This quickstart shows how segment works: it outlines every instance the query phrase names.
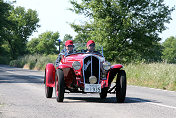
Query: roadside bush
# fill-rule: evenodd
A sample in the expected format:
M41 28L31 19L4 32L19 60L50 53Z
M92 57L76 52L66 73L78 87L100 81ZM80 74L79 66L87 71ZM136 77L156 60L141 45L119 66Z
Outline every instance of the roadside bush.
M0 56L0 64L9 64L10 60L10 57L6 56Z
M53 63L54 64L57 57L57 55L50 55L46 56L39 57L41 58L39 59L38 60L35 67L37 70L44 70L47 63Z
M27 55L23 57L19 57L17 60L13 60L10 62L10 66L18 67L23 68L25 65L25 68L40 70L44 70L45 67L47 63L54 63L57 57L57 55L42 55L37 54L33 55Z
M167 61L169 63L176 63L176 37L171 36L171 37L166 39L164 43L163 41L163 44L162 44L164 48L163 47L162 55L163 53L162 58L162 59Z
M24 64L25 66L26 60L21 57L16 60L14 60L10 61L9 65L15 67L23 68Z

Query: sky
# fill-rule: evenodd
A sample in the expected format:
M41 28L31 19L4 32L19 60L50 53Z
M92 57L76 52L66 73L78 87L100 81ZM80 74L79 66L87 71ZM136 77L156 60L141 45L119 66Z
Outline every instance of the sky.
M41 27L36 30L39 32L34 32L32 36L29 38L37 38L40 34L45 32L48 31L57 32L57 30L60 34L60 39L63 39L65 34L69 34L73 36L73 39L76 35L76 34L69 24L70 23L74 23L72 22L78 23L85 20L83 16L80 16L76 14L69 10L68 9L68 8L72 8L72 6L69 1L70 0L16 0L15 6L21 6L25 8L26 10L29 9L37 10L39 19L40 19L39 24ZM168 29L164 31L159 35L162 40L163 41L169 37L171 36L175 36L176 38L176 10L172 12L172 19L169 24L167 24L165 25L169 28ZM164 3L170 7L176 6L176 0L164 0ZM11 1L15 1L13 0L8 0ZM79 1L81 0L77 0Z

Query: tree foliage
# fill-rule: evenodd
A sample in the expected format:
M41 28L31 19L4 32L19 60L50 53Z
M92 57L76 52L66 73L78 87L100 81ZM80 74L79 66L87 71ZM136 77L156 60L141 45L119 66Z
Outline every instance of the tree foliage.
M32 54L36 53L39 54L47 54L45 55L53 54L57 54L58 52L57 47L59 43L58 42L59 34L58 32L54 33L50 31L46 32L45 32L38 36L40 37L36 38L33 38L32 40L27 43L27 47L28 51Z
M11 59L14 59L21 55L24 55L26 52L26 46L27 40L31 34L35 31L36 31L36 28L40 26L38 24L39 20L38 15L36 11L31 9L26 10L22 7L15 7L9 3L5 3L1 0L2 1L0 7L0 9L5 9L3 10L4 16L3 14L5 21L0 23L1 28L0 39L2 42L1 41L1 46L2 48L2 44L5 45L7 44L10 50L9 51Z
M39 25L37 24L39 21L37 14L37 12L30 9L27 10L27 11L22 7L17 7L10 12L10 16L8 18L12 23L13 24L8 27L10 28L7 28L7 32L5 34L5 40L9 43L11 50L11 54L12 58L15 58L26 53L26 45L28 37L34 32ZM11 35L6 35L9 34Z
M4 48L4 46L2 46L4 42L3 37L2 37L5 31L4 30L4 26L5 28L8 24L8 19L7 19L9 15L10 5L8 3L4 3L3 0L0 0L0 53L1 55L5 55L7 52Z
M64 42L66 42L68 40L73 40L73 37L69 34L65 34L63 41Z
M171 36L171 37L166 39L163 43L162 45L163 45L162 59L168 62L169 63L176 63L176 37Z
M80 25L73 23L71 25L78 34L76 37L76 39L84 42L90 39L92 39L99 43L103 45L105 50L105 56L111 61L127 61L139 59L139 60L143 59L148 60L152 59L153 60L159 59L161 54L161 46L158 42L161 40L157 34L161 32L166 29L164 23L169 23L169 20L171 20L171 13L175 8L170 8L163 3L163 0L82 0L81 4L75 0L70 0L71 4L73 5L73 9L69 9L78 14L83 15L91 19Z

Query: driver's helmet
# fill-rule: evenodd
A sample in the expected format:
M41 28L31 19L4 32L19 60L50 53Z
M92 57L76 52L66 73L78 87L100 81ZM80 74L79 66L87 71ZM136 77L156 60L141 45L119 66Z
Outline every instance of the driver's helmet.
M95 45L95 42L93 40L89 40L87 43L87 46L91 45Z
M71 40L67 40L65 43L65 48L64 49L65 55L73 53L73 47L74 49L73 41Z
M69 46L69 45L73 46L73 41L72 40L68 40L65 42L65 46Z

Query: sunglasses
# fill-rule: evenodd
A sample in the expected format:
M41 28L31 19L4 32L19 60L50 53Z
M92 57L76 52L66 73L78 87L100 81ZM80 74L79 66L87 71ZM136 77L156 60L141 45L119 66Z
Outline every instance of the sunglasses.
M73 45L69 45L66 47L73 47Z
M88 45L90 46L95 46L94 42L93 44Z

